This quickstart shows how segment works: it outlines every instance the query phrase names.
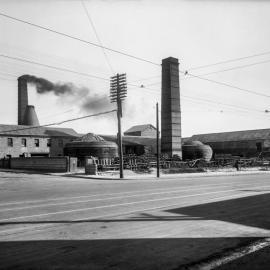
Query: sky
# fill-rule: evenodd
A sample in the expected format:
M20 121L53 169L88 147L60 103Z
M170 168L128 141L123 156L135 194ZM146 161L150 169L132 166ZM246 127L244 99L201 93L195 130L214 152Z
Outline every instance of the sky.
M57 85L68 85L72 88L71 92L58 95L54 92L46 92L38 93L34 84L29 84L29 104L34 105L41 125L53 123L65 120L115 109L115 105L109 102L110 77L118 73L126 73L128 86L127 97L125 101L122 122L123 131L137 124L155 124L155 104L161 101L161 65L162 59L172 56L179 59L181 72L188 71L187 76L180 72L180 85L183 138L195 134L242 130L270 128L270 114L264 111L270 111L270 15L270 1L235 0L172 0L168 1L154 0L65 0L0 0L0 13L39 25L81 39L148 60L152 63L132 58L53 33L38 28L0 15L0 124L17 124L17 77L25 74L46 79ZM117 129L116 113L107 114L63 124L60 126L74 128L78 133L116 134ZM4 56L18 58L90 75L85 76L3 57Z

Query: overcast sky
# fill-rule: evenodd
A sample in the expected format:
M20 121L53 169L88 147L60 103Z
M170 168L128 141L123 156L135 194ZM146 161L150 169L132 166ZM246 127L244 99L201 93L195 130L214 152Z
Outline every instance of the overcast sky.
M99 44L93 28L93 24L100 39L104 46L146 59L156 63L161 63L162 59L171 56L179 59L180 69L205 78L224 83L223 85L181 74L180 86L181 90L182 130L183 136L205 133L251 129L270 128L270 113L263 112L270 109L270 15L270 1L183 0L159 1L89 0L84 3L92 21L92 26L80 0L0 0L0 12L10 16ZM52 66L73 70L107 79L116 73L126 73L128 82L136 86L128 86L128 96L125 102L123 122L123 131L136 124L155 123L155 104L160 101L161 67L108 51L105 56L102 49L0 16L0 54L29 60ZM34 86L29 86L29 103L35 105L40 125L113 109L114 105L110 104L107 98L109 94L109 81L88 77L0 57L0 124L17 124L17 77L26 74L42 77L55 83L71 83L76 92L72 95L37 94ZM70 127L81 133L92 132L100 134L115 134L117 129L116 116L112 114L68 123L61 126ZM240 60L198 69L191 69L197 67L247 56L255 56ZM85 100L90 101L86 107ZM224 71L207 75L216 71ZM224 84L237 87L229 87Z

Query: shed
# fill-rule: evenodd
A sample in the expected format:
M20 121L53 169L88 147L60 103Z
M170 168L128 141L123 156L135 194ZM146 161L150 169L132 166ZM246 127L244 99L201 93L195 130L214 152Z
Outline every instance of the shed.
M155 127L151 124L146 124L142 125L136 125L130 128L124 132L124 135L127 136L135 136L152 137L156 137L156 127Z

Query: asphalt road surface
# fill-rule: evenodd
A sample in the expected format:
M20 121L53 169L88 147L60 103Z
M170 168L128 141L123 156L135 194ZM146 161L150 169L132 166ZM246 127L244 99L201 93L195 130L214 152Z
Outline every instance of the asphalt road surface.
M265 242L270 236L270 173L228 176L190 176L186 178L174 176L167 176L160 179L148 179L124 180L86 179L70 176L58 176L4 172L0 172L0 269L129 269L201 269L214 269L270 269L269 248ZM250 252L244 256L233 256L242 252L248 246L252 247L253 243L264 243L264 248ZM229 261L221 261L229 254L233 259Z

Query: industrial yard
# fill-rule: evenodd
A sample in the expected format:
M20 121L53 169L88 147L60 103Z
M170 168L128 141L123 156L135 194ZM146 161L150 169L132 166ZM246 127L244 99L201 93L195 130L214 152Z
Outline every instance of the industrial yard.
M123 1L79 0L0 1L0 95L0 270L234 270L270 270L270 183L269 68L270 44L269 27L270 1L200 1L166 1L144 0Z

